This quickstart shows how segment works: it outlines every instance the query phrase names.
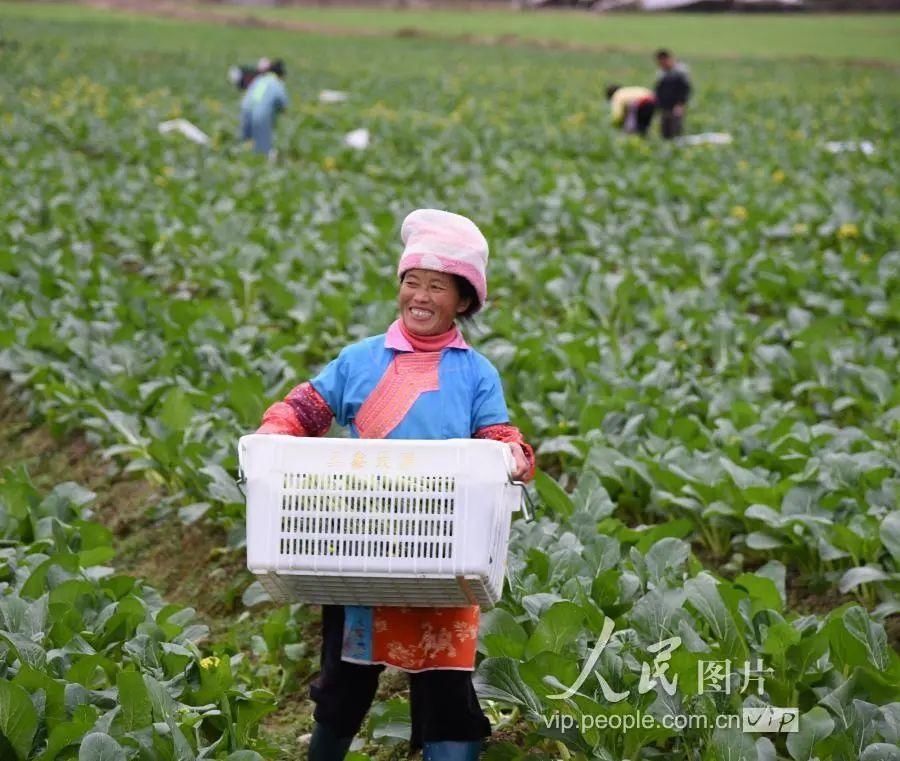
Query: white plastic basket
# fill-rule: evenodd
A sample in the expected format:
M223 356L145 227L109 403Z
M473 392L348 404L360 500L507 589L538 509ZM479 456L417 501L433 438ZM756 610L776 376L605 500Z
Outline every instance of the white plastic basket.
M520 510L522 491L508 479L514 463L507 445L495 441L462 439L440 441L331 439L253 434L239 439L239 459L247 500L247 565L276 600L331 604L419 606L494 606L502 592L512 511Z

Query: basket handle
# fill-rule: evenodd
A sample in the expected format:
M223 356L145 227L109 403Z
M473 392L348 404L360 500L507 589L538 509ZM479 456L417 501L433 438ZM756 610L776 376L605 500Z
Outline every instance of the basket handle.
M247 497L246 491L244 487L247 481L243 465L243 458L244 448L241 442L239 440L238 449L238 466L237 477L235 480L235 484L244 496Z
M509 478L508 483L510 485L520 488L525 499L522 505L522 511L526 520L532 520L534 515L534 504L528 491L525 482L516 480ZM525 506L527 503L527 510Z

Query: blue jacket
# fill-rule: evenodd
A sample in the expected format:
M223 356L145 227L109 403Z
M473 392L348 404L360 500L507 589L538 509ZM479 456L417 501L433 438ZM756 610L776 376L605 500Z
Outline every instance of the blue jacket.
M420 395L402 421L386 438L393 439L431 439L470 438L479 429L487 426L508 423L509 417L498 372L488 359L473 349L449 347L443 350L438 368L440 389ZM348 346L310 382L325 399L340 425L350 427L351 437L359 437L354 422L357 413L387 370L397 350L388 336L382 334Z
M241 108L243 112L249 113L254 121L263 120L274 120L275 115L286 107L287 103L286 91L282 80L275 74L270 72L259 76L251 83L242 100Z

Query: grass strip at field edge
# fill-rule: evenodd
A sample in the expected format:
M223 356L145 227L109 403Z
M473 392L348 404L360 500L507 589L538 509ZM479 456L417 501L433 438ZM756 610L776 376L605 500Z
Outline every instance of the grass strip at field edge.
M562 39L554 35L543 37L525 33L483 33L439 31L420 24L413 15L410 21L394 22L407 11L383 10L394 15L391 22L377 26L357 25L347 13L350 23L299 20L288 15L309 12L336 12L330 19L341 14L343 9L308 8L304 6L288 8L261 8L242 6L210 6L193 3L177 3L166 0L153 4L145 0L82 0L74 3L50 3L27 7L23 14L28 16L57 13L67 7L80 15L86 12L99 16L125 14L193 23L204 23L328 36L420 39L467 45L511 47L552 51L597 54L649 54L659 43L639 42L628 44L595 43ZM899 69L900 61L878 56L836 55L815 55L802 52L762 54L757 51L735 51L730 53L693 50L682 42L677 49L692 59L778 61L788 63L827 63L869 68ZM23 9L18 3L0 2L0 11L12 8ZM660 21L648 17L647 22ZM424 11L428 13L439 13L443 11Z

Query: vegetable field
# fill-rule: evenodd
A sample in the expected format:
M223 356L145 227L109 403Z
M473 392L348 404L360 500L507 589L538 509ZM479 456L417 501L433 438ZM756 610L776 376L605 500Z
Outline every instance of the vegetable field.
M414 39L349 39L81 12L59 15L19 5L0 6L0 98L0 374L23 410L58 436L84 431L96 457L163 488L176 520L221 531L231 553L244 541L242 497L234 483L237 437L255 428L266 405L315 372L349 341L383 331L393 318L400 221L413 207L432 206L471 215L491 241L490 304L465 333L501 370L513 420L538 450L537 518L514 524L508 588L501 606L483 616L477 686L496 730L486 756L494 761L530 758L732 761L900 760L900 195L900 80L895 69L826 62L707 60L692 69L698 94L688 118L690 132L730 131L732 144L690 147L629 139L607 128L605 82L652 82L652 62L643 56L503 48ZM0 472L0 758L27 760L295 758L310 720L304 688L315 669L314 610L261 604L255 586L236 604L232 636L211 635L192 609L167 603L147 580L114 569L115 537L91 512L92 494L71 482L43 492L14 461ZM277 162L267 163L235 143L238 98L223 73L266 53L284 57L291 105L276 128ZM403 757L409 710L401 687L378 702L355 759ZM799 732L753 733L715 721L769 706L798 708ZM157 132L159 121L187 117L212 137L208 147ZM279 705L297 706L296 724L275 735L263 718ZM372 135L365 151L344 146L343 134L364 126ZM830 153L827 141L870 141L875 150ZM348 92L345 103L319 103L322 88ZM708 663L731 664L714 691ZM612 717L649 717L626 732Z

